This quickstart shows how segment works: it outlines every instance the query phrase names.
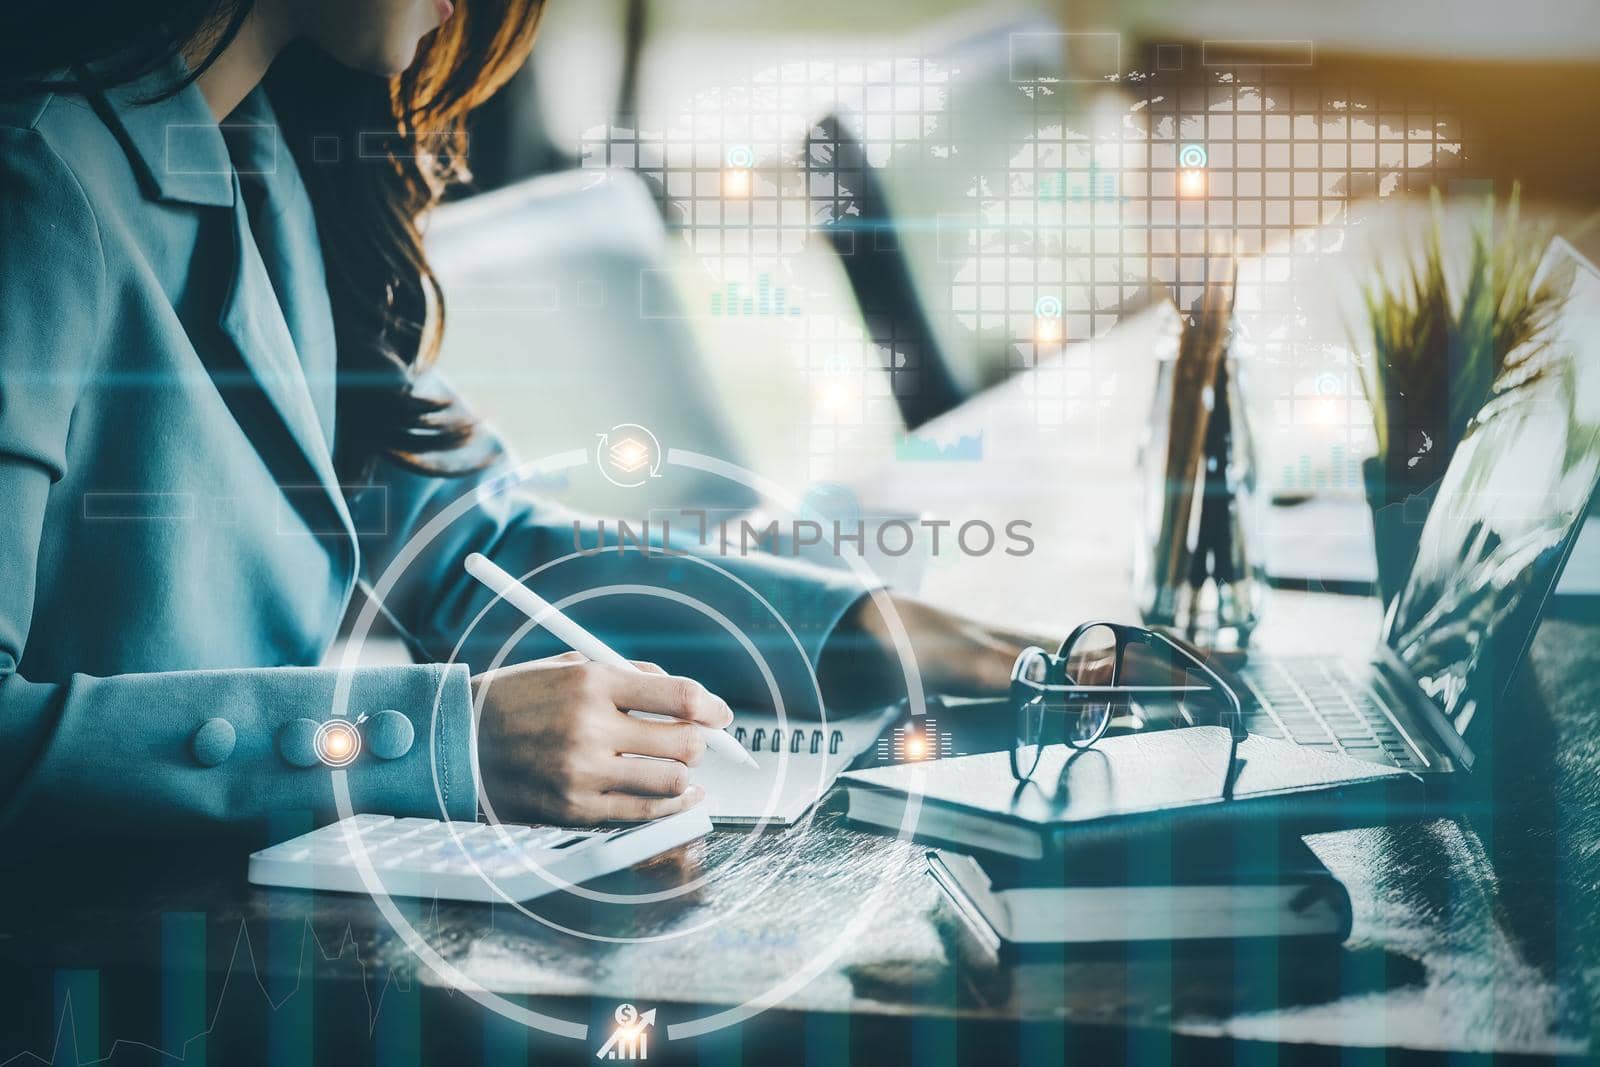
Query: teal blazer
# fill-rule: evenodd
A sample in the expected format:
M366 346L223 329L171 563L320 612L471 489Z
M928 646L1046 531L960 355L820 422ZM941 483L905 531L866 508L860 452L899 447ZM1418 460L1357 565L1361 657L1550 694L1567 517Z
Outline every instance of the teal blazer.
M235 824L286 812L333 815L335 775L344 774L355 810L474 819L479 807L468 669L558 651L502 604L479 617L491 598L461 571L464 555L481 550L517 574L574 554L573 516L518 492L487 492L510 460L466 478L426 477L383 464L370 485L340 486L333 467L336 350L323 264L306 189L259 88L220 129L194 86L159 104L142 104L157 80L93 96L41 95L0 106L0 632L0 833L180 829ZM715 558L716 569L632 551L585 554L552 567L540 580L549 599L591 591L575 613L628 654L697 676L733 699L767 692L749 649L791 662L774 670L794 712L828 631L863 591L858 583L775 558ZM320 666L360 581L374 582L430 518L467 493L477 501L405 565L383 604L423 663L353 668L344 701L335 701L340 671ZM319 762L315 733L340 708L362 750L342 771ZM792 637L751 595L758 594L794 625ZM673 588L696 603L651 597L650 588ZM358 145L325 146L356 166ZM754 646L741 644L734 630L757 632Z

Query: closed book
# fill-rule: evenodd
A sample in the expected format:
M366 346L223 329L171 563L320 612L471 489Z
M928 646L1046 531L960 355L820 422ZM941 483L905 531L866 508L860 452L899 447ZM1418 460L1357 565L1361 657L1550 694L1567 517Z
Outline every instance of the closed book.
M1343 886L1299 838L1289 837L1237 848L1220 840L1163 840L1159 847L1096 846L1064 853L1042 864L931 849L927 854L928 870L959 912L980 935L1000 945L1085 944L1310 937L1343 941L1351 926L1350 900Z
M1427 812L1419 777L1399 769L1252 734L1239 743L1230 793L1223 793L1229 778L1230 734L1221 727L1202 726L1101 739L1092 749L1075 750L1063 745L1046 748L1029 782L1019 783L1011 774L1009 753L998 752L860 770L843 775L850 820L967 851L978 850L1037 860L1074 845L1144 833L1206 828L1249 820L1277 832L1300 833L1382 823Z

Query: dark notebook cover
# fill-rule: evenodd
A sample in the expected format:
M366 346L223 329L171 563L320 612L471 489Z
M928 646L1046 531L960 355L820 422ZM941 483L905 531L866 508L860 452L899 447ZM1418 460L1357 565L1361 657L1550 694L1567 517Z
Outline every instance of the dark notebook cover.
M1042 862L932 850L927 855L929 871L968 921L976 920L1001 941L1019 943L1116 943L1139 940L1229 940L1241 937L1347 937L1351 922L1350 900L1342 885L1300 839L1269 834L1178 835L1159 835L1072 848Z
M1153 832L1068 846L1038 861L1002 855L980 855L975 858L996 890L1024 888L1198 885L1217 886L1260 885L1332 879L1332 873L1298 836L1277 834L1242 825L1236 833L1225 827L1194 833Z
M850 796L849 818L889 829L910 829L918 839L1036 858L1070 845L1132 833L1254 819L1274 822L1281 830L1301 832L1380 823L1425 810L1421 780L1412 773L1253 734L1240 743L1231 799L1223 797L1231 738L1225 728L1204 726L1106 738L1085 751L1061 745L1046 749L1030 782L1018 783L1011 774L1008 753L1000 752L854 771L840 777Z

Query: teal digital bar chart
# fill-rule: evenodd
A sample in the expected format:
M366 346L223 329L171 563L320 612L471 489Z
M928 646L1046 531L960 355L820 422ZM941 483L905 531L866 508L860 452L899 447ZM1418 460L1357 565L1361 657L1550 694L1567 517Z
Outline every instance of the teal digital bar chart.
M737 280L728 282L723 290L714 292L710 295L710 312L713 317L768 317L799 316L802 312L800 307L788 305L786 287L772 285L770 275L763 273L758 276L754 291L745 291Z
M1350 455L1345 445L1330 445L1326 465L1316 467L1310 454L1302 454L1296 463L1284 464L1281 470L1281 487L1287 489L1305 490L1322 489L1355 489L1363 486L1359 460Z

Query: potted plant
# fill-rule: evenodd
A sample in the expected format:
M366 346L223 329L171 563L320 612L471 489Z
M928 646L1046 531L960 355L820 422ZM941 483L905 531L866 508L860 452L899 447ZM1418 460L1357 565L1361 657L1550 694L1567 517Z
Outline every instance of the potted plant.
M1548 225L1531 226L1519 221L1519 189L1514 186L1507 207L1497 220L1492 195L1470 230L1470 252L1464 269L1456 273L1446 266L1444 214L1437 188L1432 193L1432 216L1423 237L1421 260L1409 260L1400 278L1391 280L1382 269L1362 293L1372 350L1360 377L1373 414L1378 452L1363 465L1365 489L1373 520L1379 595L1386 606L1399 591L1413 563L1421 530L1440 480L1471 419L1488 398L1495 380L1522 347L1542 335L1560 308L1562 292L1543 282L1535 286L1536 271L1553 231Z

